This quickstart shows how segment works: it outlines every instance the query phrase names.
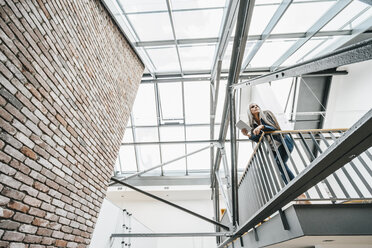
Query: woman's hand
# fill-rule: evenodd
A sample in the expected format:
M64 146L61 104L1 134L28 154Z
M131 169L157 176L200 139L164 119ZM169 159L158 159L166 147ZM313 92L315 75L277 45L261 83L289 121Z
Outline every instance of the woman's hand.
M247 129L243 128L241 131L243 135L248 136L250 138L251 137Z
M257 126L253 131L254 136L255 135L259 135L260 131L265 127L262 125Z

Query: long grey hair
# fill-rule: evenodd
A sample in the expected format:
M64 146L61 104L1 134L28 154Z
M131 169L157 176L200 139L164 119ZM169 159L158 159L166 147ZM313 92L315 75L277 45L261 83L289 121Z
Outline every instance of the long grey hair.
M267 110L263 111L258 105L254 103L250 103L248 107L247 113L248 115L248 122L249 126L253 128L254 126L255 120L251 112L251 107L252 105L256 105L258 106L260 110L258 116L260 121L262 119L264 122L274 127L278 130L281 130L280 126L275 116L271 111Z

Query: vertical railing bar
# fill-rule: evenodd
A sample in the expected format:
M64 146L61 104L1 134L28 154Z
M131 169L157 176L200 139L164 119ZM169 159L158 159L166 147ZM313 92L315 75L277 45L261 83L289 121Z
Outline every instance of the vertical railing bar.
M270 186L272 186L270 179L268 175L266 167L262 160L260 155L259 153L260 147L259 147L256 152L258 161L259 165L260 163L260 168L264 179L265 181L266 187L269 194L269 199L271 199L275 193L274 192Z
M332 174L338 184L338 185L341 189L345 196L345 197L350 198L350 196L346 189L343 185L337 174L337 171ZM321 138L327 147L327 149L330 145L321 132L319 134Z
M332 198L336 198L336 195L333 189L327 179L325 179L321 182L324 182L326 185L328 189L332 196ZM316 140L312 132L310 131L309 133L311 138L313 141L319 153L322 154L323 152L319 145L319 144Z
M304 138L301 132L299 132L300 140L301 141L300 143L304 149L305 151L305 155L306 153L310 162L311 163L315 157L313 153L312 153L305 140L304 139ZM319 188L318 185L314 185L314 187L318 194L320 198L324 198L322 193Z
M270 175L270 170L269 172L268 167L266 161L265 162L263 158L262 151L261 146L260 146L257 151L258 157L259 160L262 165L262 167L266 176L268 183L269 181L270 190L271 194L270 195L270 200L276 193L276 192L272 181Z
M262 150L263 156L267 164L269 169L275 185L276 187L276 193L280 191L281 187L278 182L278 180L280 181L281 179L277 177L276 171L273 170L273 167L269 157L268 156L268 152L266 146L267 145L263 142L261 143L263 144L262 146L263 152Z
M263 206L267 201L266 196L264 192L264 188L262 183L262 179L261 181L260 178L259 172L257 166L255 162L255 155L252 159L252 166L257 182L258 185L260 189L260 195L263 201Z
M357 186L353 179L350 175L348 171L347 171L345 167L346 165L342 167L341 168L341 169L351 184L358 195L358 196L362 198L363 196L363 195ZM336 142L337 139L336 138L333 134L332 132L329 132L331 137L334 142Z
M310 130L309 133L310 137L314 143L316 148L317 148L318 152L323 153L323 152L320 147L319 144L316 140L312 132Z
M371 153L367 150L365 152L369 159L372 161L372 157Z
M252 212L252 214L260 208L260 206L262 206L264 205L264 201L261 198L259 192L258 186L255 182L254 175L254 171L253 173L254 168L252 166L251 169L249 176L250 178L250 182L254 190L253 191L254 194L257 201L255 201L255 207Z
M307 166L306 162L298 146L297 145L296 141L292 135L293 134L289 133L288 134L292 139L294 142L294 146L305 168L307 167ZM307 190L305 193L305 194L307 198L310 198L310 196ZM301 145L301 142L300 143Z
M277 147L275 143L275 141L272 134L270 134L270 136L272 140L273 145L276 153L277 157L278 158L283 171L285 177L288 183L290 182L290 180L282 159Z
M356 166L354 162L351 161L349 162L351 166L358 176L369 192L371 195L372 193L372 189L371 187L366 180L362 175L360 171ZM363 195L362 198L365 198Z
M267 188L266 184L264 183L264 179L262 175L262 169L257 160L258 160L256 154L255 154L253 162L254 162L256 168L257 174L258 175L260 180L260 184L262 187L265 198L265 203L269 201L270 199Z
M289 133L289 136L293 139L294 143L294 145L303 163L304 167L307 167L305 160L302 155L300 150L297 145L294 138L293 137L291 133Z
M247 192L251 198L252 199L253 199L248 206L247 213L250 215L255 212L259 205L259 201L256 189L255 188L254 184L250 177L252 177L252 168L249 168L248 172L247 170L247 174L245 180L248 188ZM245 219L244 221L246 221Z
M280 188L277 181L276 180L275 173L272 169L270 161L268 161L266 157L266 153L264 145L261 145L263 146L259 148L260 152L260 155L263 161L263 162L266 166L266 170L268 171L268 176L269 174L272 181L273 183L274 181L274 185L272 183L272 187L274 195L276 195L276 193L280 191ZM273 186L275 185L275 187Z
M300 141L300 143L303 147L305 151L305 152L307 155L310 162L312 162L313 159L314 161L315 157L313 153L312 153L305 140L301 132L299 132L300 140L303 142L301 143Z
M273 163L271 164L273 165L272 168L276 171L277 177L281 186L281 188L284 188L284 182L281 176L281 174L277 165L276 162L274 155L269 143L268 142L267 138L264 135L264 139L265 147L267 147L267 151L268 150Z
M368 165L367 164L361 156L360 154L357 158L358 158L358 159L369 174L372 178L372 172Z
M255 192L257 196L258 202L259 200L258 206L263 206L265 202L262 196L262 194L260 194L261 190L259 186L260 186L259 181L258 183L257 177L255 173L255 169L253 163L253 158L250 163L250 167L251 173L250 172L252 179L252 185L253 183L255 190L256 188Z
M281 140L286 152L288 155L292 165L296 173L297 176L299 173L295 163L291 155L291 152L289 152L288 147L284 139L282 134L280 132L279 136L280 135ZM295 142L294 139L293 142Z

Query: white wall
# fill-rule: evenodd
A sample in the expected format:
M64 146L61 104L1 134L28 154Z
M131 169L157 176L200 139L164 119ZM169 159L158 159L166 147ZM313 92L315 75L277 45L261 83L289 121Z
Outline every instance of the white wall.
M341 70L343 69L348 71L348 75L334 76L332 82L327 106L326 119L324 124L324 128L349 128L368 111L372 108L372 60L366 61L338 68Z
M166 204L147 197L143 197L132 191L109 191L107 197L121 207L126 209L134 215L138 220L149 228L155 233L186 232L194 233L201 232L215 232L214 226L207 222ZM213 220L213 205L210 199L211 194L209 190L204 190L186 191L182 190L156 191L147 191L204 216ZM156 244L153 248L206 248L216 248L215 237L188 237L186 238L151 238L156 240ZM185 200L181 200L183 195ZM138 248L133 246L133 248Z

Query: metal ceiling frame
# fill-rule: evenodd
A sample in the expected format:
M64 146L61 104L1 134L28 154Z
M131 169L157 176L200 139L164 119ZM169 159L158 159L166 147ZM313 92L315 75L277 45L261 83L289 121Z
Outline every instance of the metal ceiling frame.
M372 39L368 39L368 40L357 43L344 48L339 49L323 56L312 59L305 62L276 71L238 84L236 84L232 87L236 89L260 84L282 79L290 77L294 77L318 71L320 71L332 68L336 68L340 66L350 64L367 60L372 59Z
M309 28L306 33L306 37L301 39L300 39L291 46L277 61L275 61L271 67L271 71L274 71L292 55L299 49L308 41L318 32L337 15L353 1L354 0L345 0L343 1L339 1L334 4L321 18L316 21L314 25Z
M257 41L255 45L250 52L243 63L241 70L241 74L244 71L258 51L267 39L269 38L272 31L280 20L293 1L294 0L283 0L264 30L261 36L260 40Z
M265 38L265 40L288 39L298 39L307 37L307 32L296 32L294 33L289 33L269 34L266 38L261 35L249 35L247 38L248 41L261 41ZM197 44L197 45L204 44L212 44L219 43L221 39L220 37L209 37L205 38L199 38L177 39L177 45L186 46L191 46ZM151 48L173 46L174 44L174 40L157 40L155 41L143 41L135 42L134 46L139 48L142 47L146 47ZM323 38L333 36L347 36L352 34L352 30L336 30L334 31L321 31L315 34L313 37ZM229 42L233 41L234 37L230 37L226 40Z
M168 142L161 142L160 135L160 116L158 88L158 83L165 83L172 82L181 83L182 87L182 96L184 137L185 153L187 155L187 144L193 141L186 141L186 127L190 125L185 123L185 106L184 83L192 81L211 81L211 107L210 122L211 134L209 142L214 142L214 128L215 114L219 88L219 81L229 79L230 75L225 74L229 71L221 69L221 62L228 44L232 41L231 33L236 15L238 0L231 0L225 7L223 23L221 28L219 37L215 37L191 39L177 39L175 30L173 13L180 11L192 11L216 9L222 9L222 7L200 8L173 10L171 4L171 0L165 0L168 9L160 12L168 13L170 20L173 37L173 40L148 41L142 42L135 30L127 15L156 13L160 11L134 12L126 13L118 0L114 0L118 5L120 9L120 14L126 21L135 37L136 42L133 45L139 49L143 49L145 55L150 63L150 78L143 77L142 83L154 83L155 99L157 107L158 128L158 142L160 154L160 162L163 163L162 159L161 144L165 144ZM254 6L265 5L279 5L275 13L261 35L248 36L246 40L257 41L256 45L246 59L234 83L234 89L241 88L236 83L238 78L256 82L262 79L262 74L270 72L273 67L261 68L246 68L250 61L264 42L268 40L279 39L299 39L280 59L284 61L312 37L319 37L319 39L332 36L346 36L338 42L340 43L325 49L332 49L344 44L361 33L368 31L368 22L372 21L371 18L352 30L318 31L324 26L338 13L351 2L350 0L344 1L326 0L312 1L315 2L336 2L332 8L310 28L307 32L275 34L270 33L291 4L305 3L309 1L301 1L292 3L292 0L284 0L279 4L258 4ZM212 43L218 43L214 56L211 70L203 70L185 71L183 70L179 47L197 44L210 44ZM180 68L180 72L169 72L157 73L153 70L157 67L153 63L146 49L158 46L173 46L176 48L178 61ZM140 172L139 163L139 152L137 146L147 142L137 142L135 132L136 127L133 116L132 121L133 142L137 164L137 171ZM211 147L211 166L215 169L221 155L217 153L214 160L214 149ZM227 123L221 122L223 132L226 138ZM344 74L339 72L332 72L331 75ZM187 158L186 160L186 176L188 173ZM282 73L283 68L276 68ZM214 176L213 170L211 170L211 177ZM277 78L283 78L280 74ZM366 6L365 11L370 8ZM350 22L358 16L355 16ZM273 64L277 66L278 62ZM221 141L220 136L218 141Z

